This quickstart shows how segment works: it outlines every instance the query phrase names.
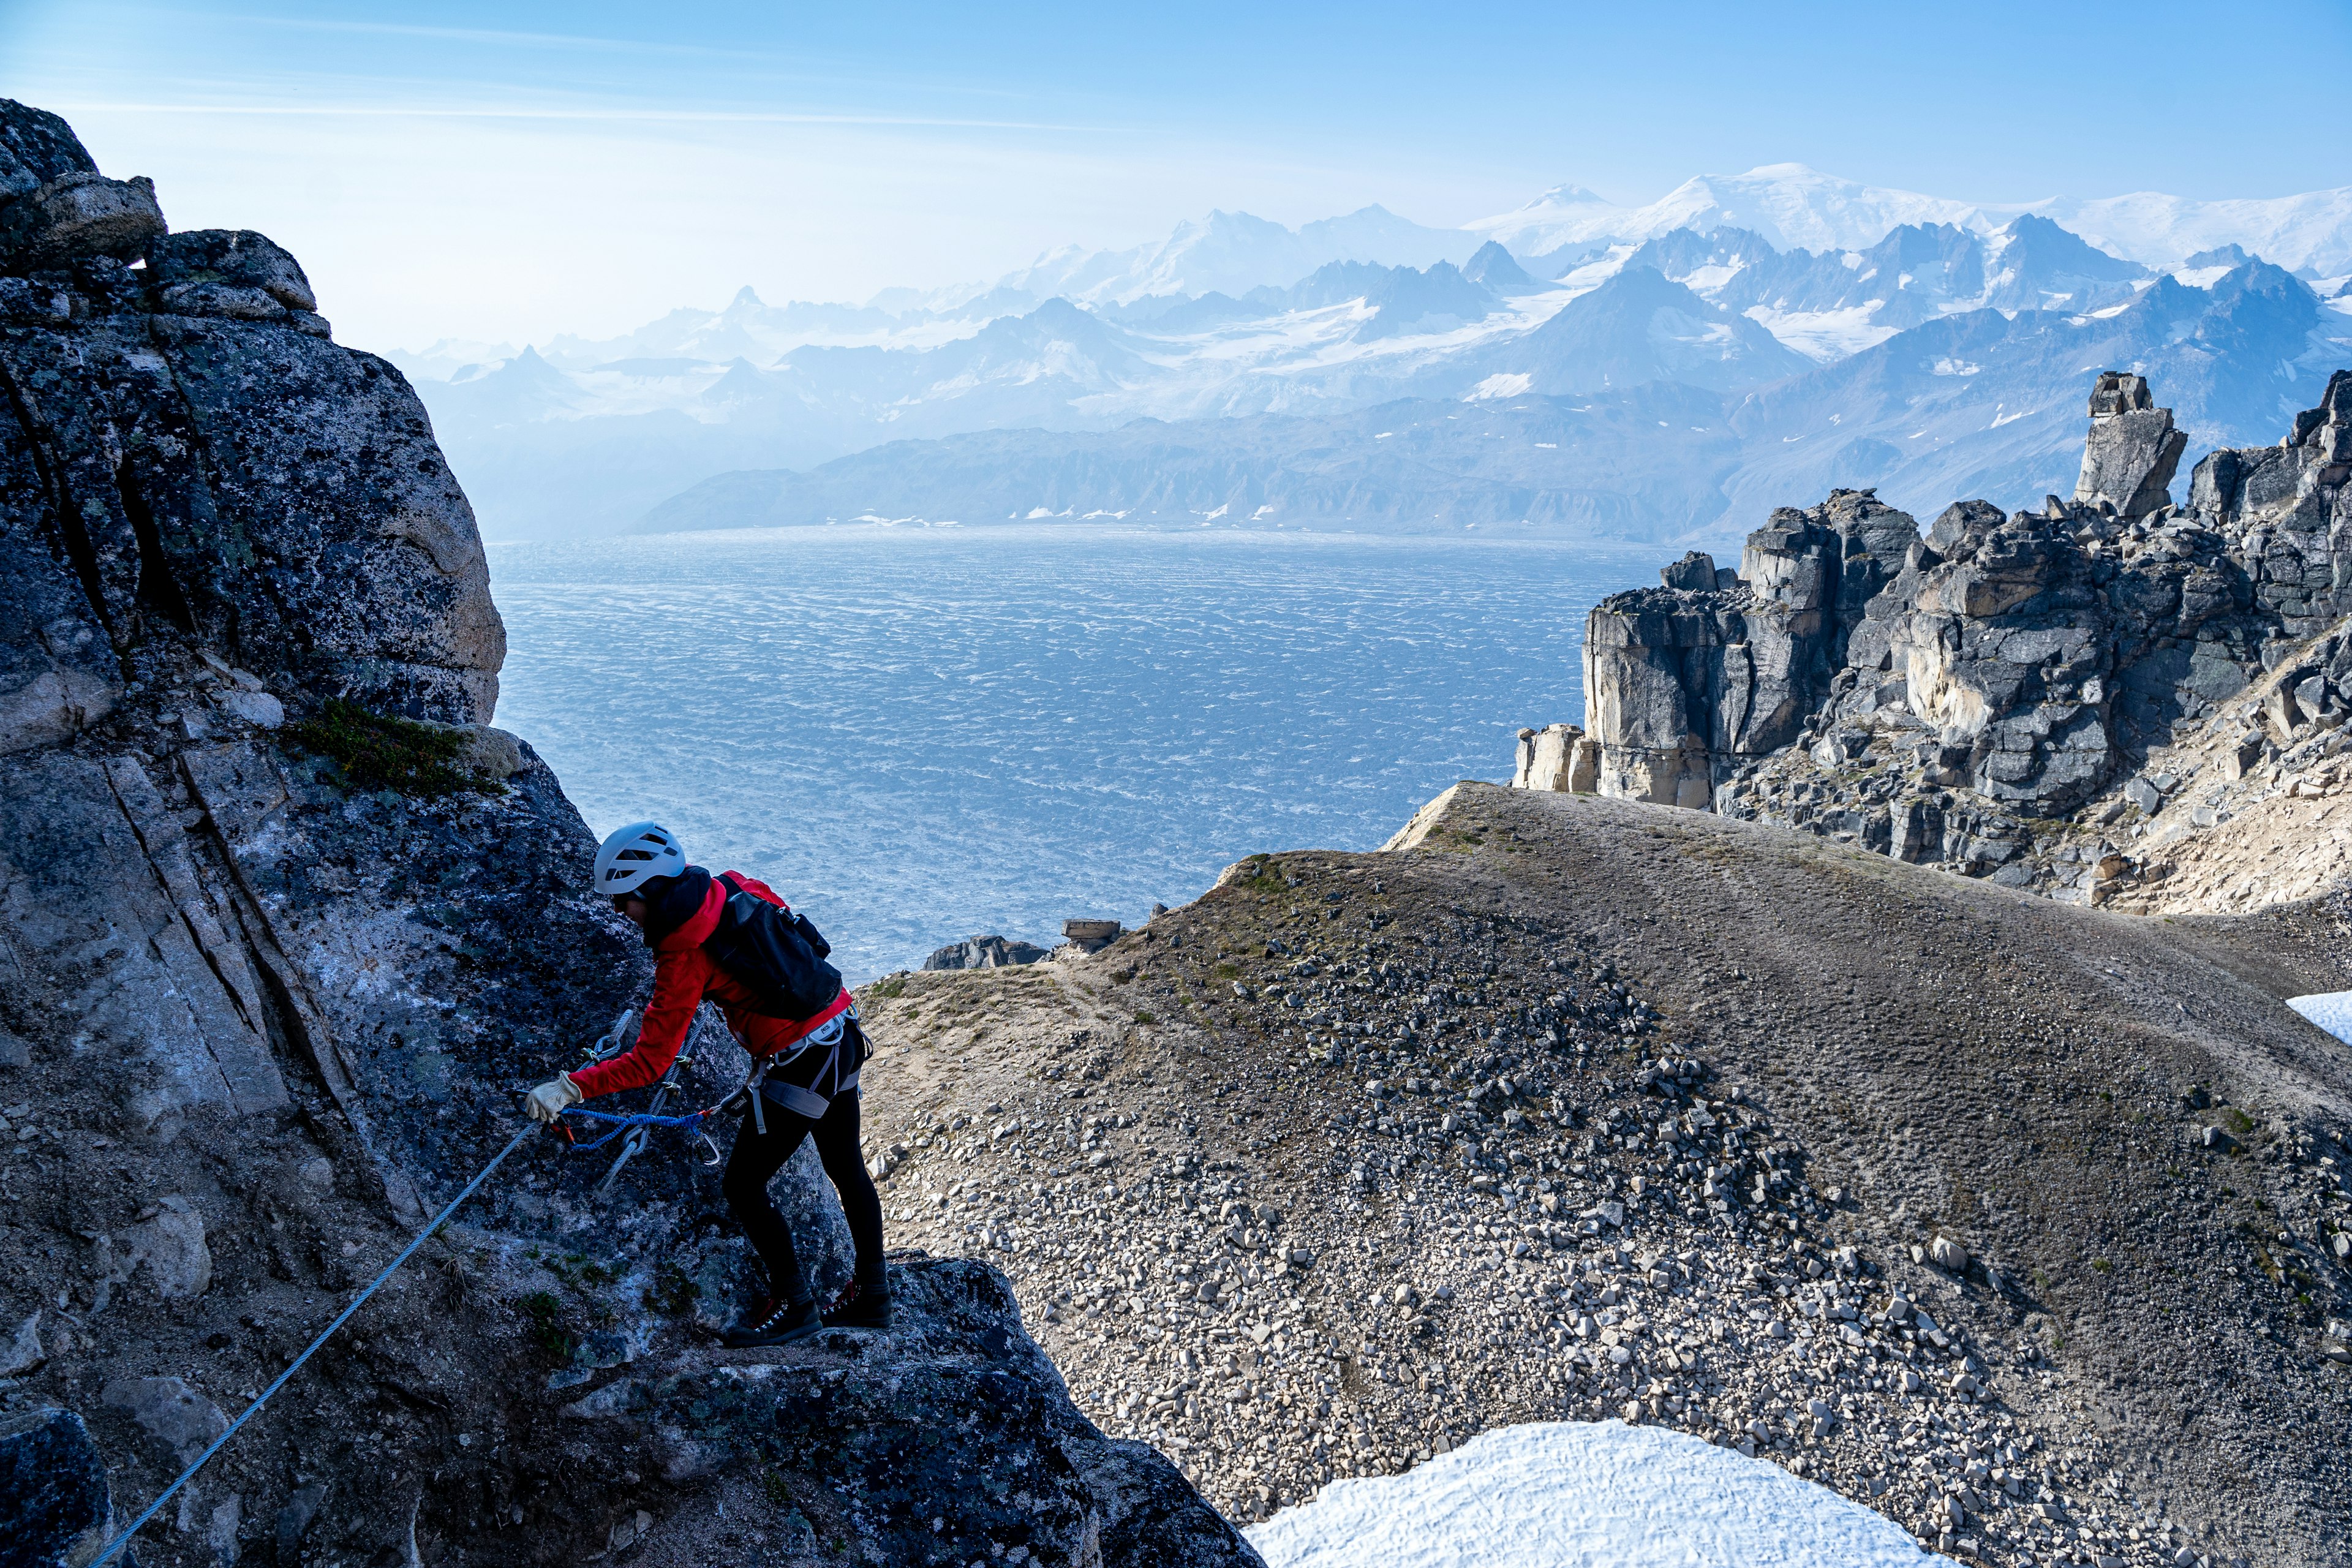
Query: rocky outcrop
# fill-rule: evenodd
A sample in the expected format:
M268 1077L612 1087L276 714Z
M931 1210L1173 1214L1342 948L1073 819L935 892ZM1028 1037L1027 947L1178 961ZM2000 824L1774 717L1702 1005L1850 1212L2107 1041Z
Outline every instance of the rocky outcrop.
M643 944L584 885L594 841L527 742L491 727L505 641L472 514L406 382L388 363L335 345L303 268L266 237L240 230L168 234L146 183L105 179L57 117L0 100L0 1099L10 1152L0 1226L0 1520L56 1514L56 1550L82 1562L111 1483L118 1511L142 1507L511 1135L515 1091L566 1066L646 983ZM709 1543L712 1489L745 1484L783 1532L787 1559L1020 1561L1249 1563L1249 1552L1166 1464L1102 1439L1076 1412L983 1269L900 1257L910 1327L898 1339L832 1344L815 1373L725 1360L709 1343L754 1278L685 1138L665 1138L625 1165L530 1143L149 1528L217 1564L274 1542L278 1561L541 1562L666 1542L695 1562L744 1554ZM822 1289L845 1278L845 1231L805 1152L782 1181ZM60 1511L7 1479L23 1453L68 1447L84 1424L101 1469ZM714 1030L684 1073L682 1093L707 1105L740 1079L741 1053ZM940 1422L979 1400L993 1424ZM856 1486L841 1484L843 1452L866 1455ZM814 1444L821 1417L846 1448Z
M919 966L924 973L987 968L1038 963L1048 956L1048 950L1035 944L994 934L973 936L934 951Z
M2078 505L2108 505L2126 521L2135 521L2169 504L2169 486L2187 441L2187 434L2175 428L2171 410L2156 408L2145 377L2106 371L2099 375L2091 398L2092 422L2074 498Z
M2098 881L2085 868L2120 863L2103 800L2130 774L2150 772L2305 640L2352 614L2352 373L2339 373L2277 447L2215 451L2197 466L2187 508L2174 508L2167 490L2186 440L2140 377L2106 372L2097 379L2078 496L2009 515L1987 501L1956 502L1921 537L1913 521L1863 492L1839 491L1811 511L1781 510L1750 538L1735 581L1709 589L1689 558L1666 571L1667 586L1613 595L1591 612L1585 658L1586 702L1602 793L1805 826L1897 858L2086 898Z
M2084 815L2091 826L2076 847L2074 885L2112 908L2147 913L2232 913L2270 902L2316 897L2352 883L2352 626L2341 626L2294 650L2158 763L2126 778Z
M1590 740L1577 725L1555 724L1539 731L1523 728L1518 734L1518 751L1512 787L1591 794L1597 789L1600 755L1597 743Z
M2284 438L2274 447L2217 450L2201 460L2191 477L2190 511L2240 542L2238 552L2262 606L2293 637L2310 636L2352 610L2352 490L2346 482L2352 470L2352 374L2338 372L2330 381L2318 406L2297 415Z
M1663 587L1612 595L1589 617L1585 658L1586 710L1602 794L1696 808L1711 804L1716 784L1744 759L1762 757L1791 743L1823 700L1851 637L1878 590L1900 570L1917 533L1915 521L1863 491L1840 490L1810 511L1783 508L1748 539L1738 574L1727 586L1708 557L1695 553L1662 573Z

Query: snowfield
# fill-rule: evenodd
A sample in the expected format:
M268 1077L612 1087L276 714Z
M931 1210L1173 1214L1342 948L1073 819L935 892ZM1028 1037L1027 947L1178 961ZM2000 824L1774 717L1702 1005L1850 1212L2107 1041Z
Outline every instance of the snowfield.
M2325 993L2287 998L2287 1005L2316 1026L2347 1043L2352 1043L2352 992Z
M1273 1568L1915 1568L1950 1561L1928 1556L1901 1526L1779 1467L1672 1430L1611 1422L1528 1424L1493 1430L1400 1477L1342 1480L1244 1533Z

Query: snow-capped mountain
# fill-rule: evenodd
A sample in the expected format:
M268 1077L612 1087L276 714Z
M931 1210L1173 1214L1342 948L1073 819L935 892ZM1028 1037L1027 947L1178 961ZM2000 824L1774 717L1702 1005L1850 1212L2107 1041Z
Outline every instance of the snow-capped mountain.
M2159 267L2182 266L2200 252L2234 246L2309 278L2340 279L2352 273L2352 186L2269 199L2195 201L2152 192L2086 201L2060 197L2034 205L2033 209L2103 248Z
M2187 463L2216 445L2263 445L2352 357L2352 321L2284 270L2253 261L2200 289L2162 275L2108 311L1968 310L1939 316L1825 367L1805 363L1741 316L1717 315L1692 292L1647 268L1628 269L1490 353L1523 357L1436 361L1406 396L1181 422L1135 419L892 442L799 472L772 467L717 476L656 507L644 529L812 525L866 519L982 523L1045 516L1391 530L1535 527L1657 540L1738 533L1792 498L1816 499L1832 486L1868 487L1925 516L1964 495L2024 507L2073 489L2090 384L2099 367L2140 369L2192 435ZM1747 329L1748 352L1788 358L1740 374L1736 343L1704 360L1677 357L1727 321ZM1557 368L1536 350L1574 344Z
M2231 244L2312 278L2339 278L2352 272L2352 186L2273 198L2201 201L2153 193L2086 200L2062 196L2007 204L1959 201L1843 180L1797 163L1779 163L1736 174L1698 175L1646 206L1621 207L1577 186L1558 186L1519 208L1465 226L1523 256L1538 257L1604 243L1649 240L1682 228L1703 234L1728 226L1756 233L1779 250L1848 251L1870 249L1898 227L1938 226L1988 234L2029 213L2051 219L2099 247L2152 267L2176 268L2194 254Z
M1223 212L1127 252L1060 252L993 284L939 291L886 290L863 305L764 301L747 288L719 310L678 310L613 340L557 339L530 350L449 343L402 356L494 536L625 528L698 481L731 469L806 468L874 447L992 431L1104 432L1138 419L1182 422L1278 416L1318 423L1315 440L1387 440L1351 416L1401 400L1483 408L1530 398L1572 399L1600 423L1527 442L1538 466L1580 464L1579 474L1517 475L1502 487L1560 525L1660 536L1733 521L1737 509L1790 498L1833 473L1838 482L2041 484L2045 458L2075 444L2075 385L2091 368L2170 366L2158 384L2191 429L2264 440L2281 401L2305 405L2304 381L2346 362L2352 308L2340 278L2297 278L2231 235L2268 236L2323 261L2352 252L2347 192L2239 204L2077 203L2141 253L2119 255L2041 211L2009 211L1867 187L1786 165L1690 182L1648 208L1625 209L1565 186L1507 218L1460 230L1427 229L1376 207L1297 229ZM1691 399L1738 472L1654 482L1641 454L1604 451L1615 437L1657 445L1631 410ZM1223 463L1267 460L1258 438L1203 430L1202 495L1233 488ZM1392 522L1502 515L1449 479L1430 509L1420 479ZM948 507L916 474L897 506ZM1358 454L1361 473L1380 473L1408 443ZM1763 444L1766 409L1803 411ZM1601 471L1623 479L1610 500L1583 478ZM1103 504L1133 510L1128 485Z
M1777 249L1853 250L1872 247L1898 226L1936 224L1989 229L2024 206L2008 208L1997 218L1977 205L1868 185L1827 175L1795 163L1761 166L1740 175L1697 175L1647 206L1622 208L1576 186L1557 187L1511 213L1475 221L1466 226L1521 255L1540 256L1601 242L1649 240L1682 228L1702 233L1727 226L1758 234Z
M1465 230L1428 228L1372 205L1345 216L1309 223L1296 230L1249 215L1213 211L1204 219L1179 224L1167 240L1113 253L1066 247L1003 279L1002 286L1041 298L1056 295L1087 303L1125 302L1150 295L1241 294L1260 287L1286 287L1334 262L1354 262L1423 269L1440 260L1461 264L1477 248L1481 237Z

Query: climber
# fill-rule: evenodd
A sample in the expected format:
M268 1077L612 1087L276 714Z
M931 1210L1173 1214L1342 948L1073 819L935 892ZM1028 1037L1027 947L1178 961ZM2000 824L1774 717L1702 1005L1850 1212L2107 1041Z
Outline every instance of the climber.
M886 1330L891 1321L879 1199L860 1152L859 1068L867 1053L852 999L814 927L763 884L732 870L717 876L687 862L675 837L650 821L621 827L604 841L593 867L596 889L640 928L657 962L653 992L633 1049L540 1085L525 1100L530 1117L550 1123L583 1099L652 1085L676 1059L699 1003L716 1002L735 1038L762 1065L722 1177L722 1193L766 1268L769 1297L724 1332L723 1342L733 1348L789 1343L829 1327ZM838 1192L856 1248L856 1273L846 1289L822 1311L800 1272L788 1226L768 1196L769 1181L812 1132L824 1170Z

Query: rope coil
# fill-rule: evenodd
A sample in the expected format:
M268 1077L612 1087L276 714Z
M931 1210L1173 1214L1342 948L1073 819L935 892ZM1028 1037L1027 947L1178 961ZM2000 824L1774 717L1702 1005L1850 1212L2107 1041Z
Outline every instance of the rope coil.
M564 1116L581 1116L598 1122L611 1124L611 1130L590 1142L581 1142L570 1128L558 1127L569 1142L571 1152L587 1152L602 1147L637 1127L679 1127L699 1133L701 1122L720 1108L712 1108L675 1116L648 1113L619 1114L593 1110L575 1106L565 1110Z

